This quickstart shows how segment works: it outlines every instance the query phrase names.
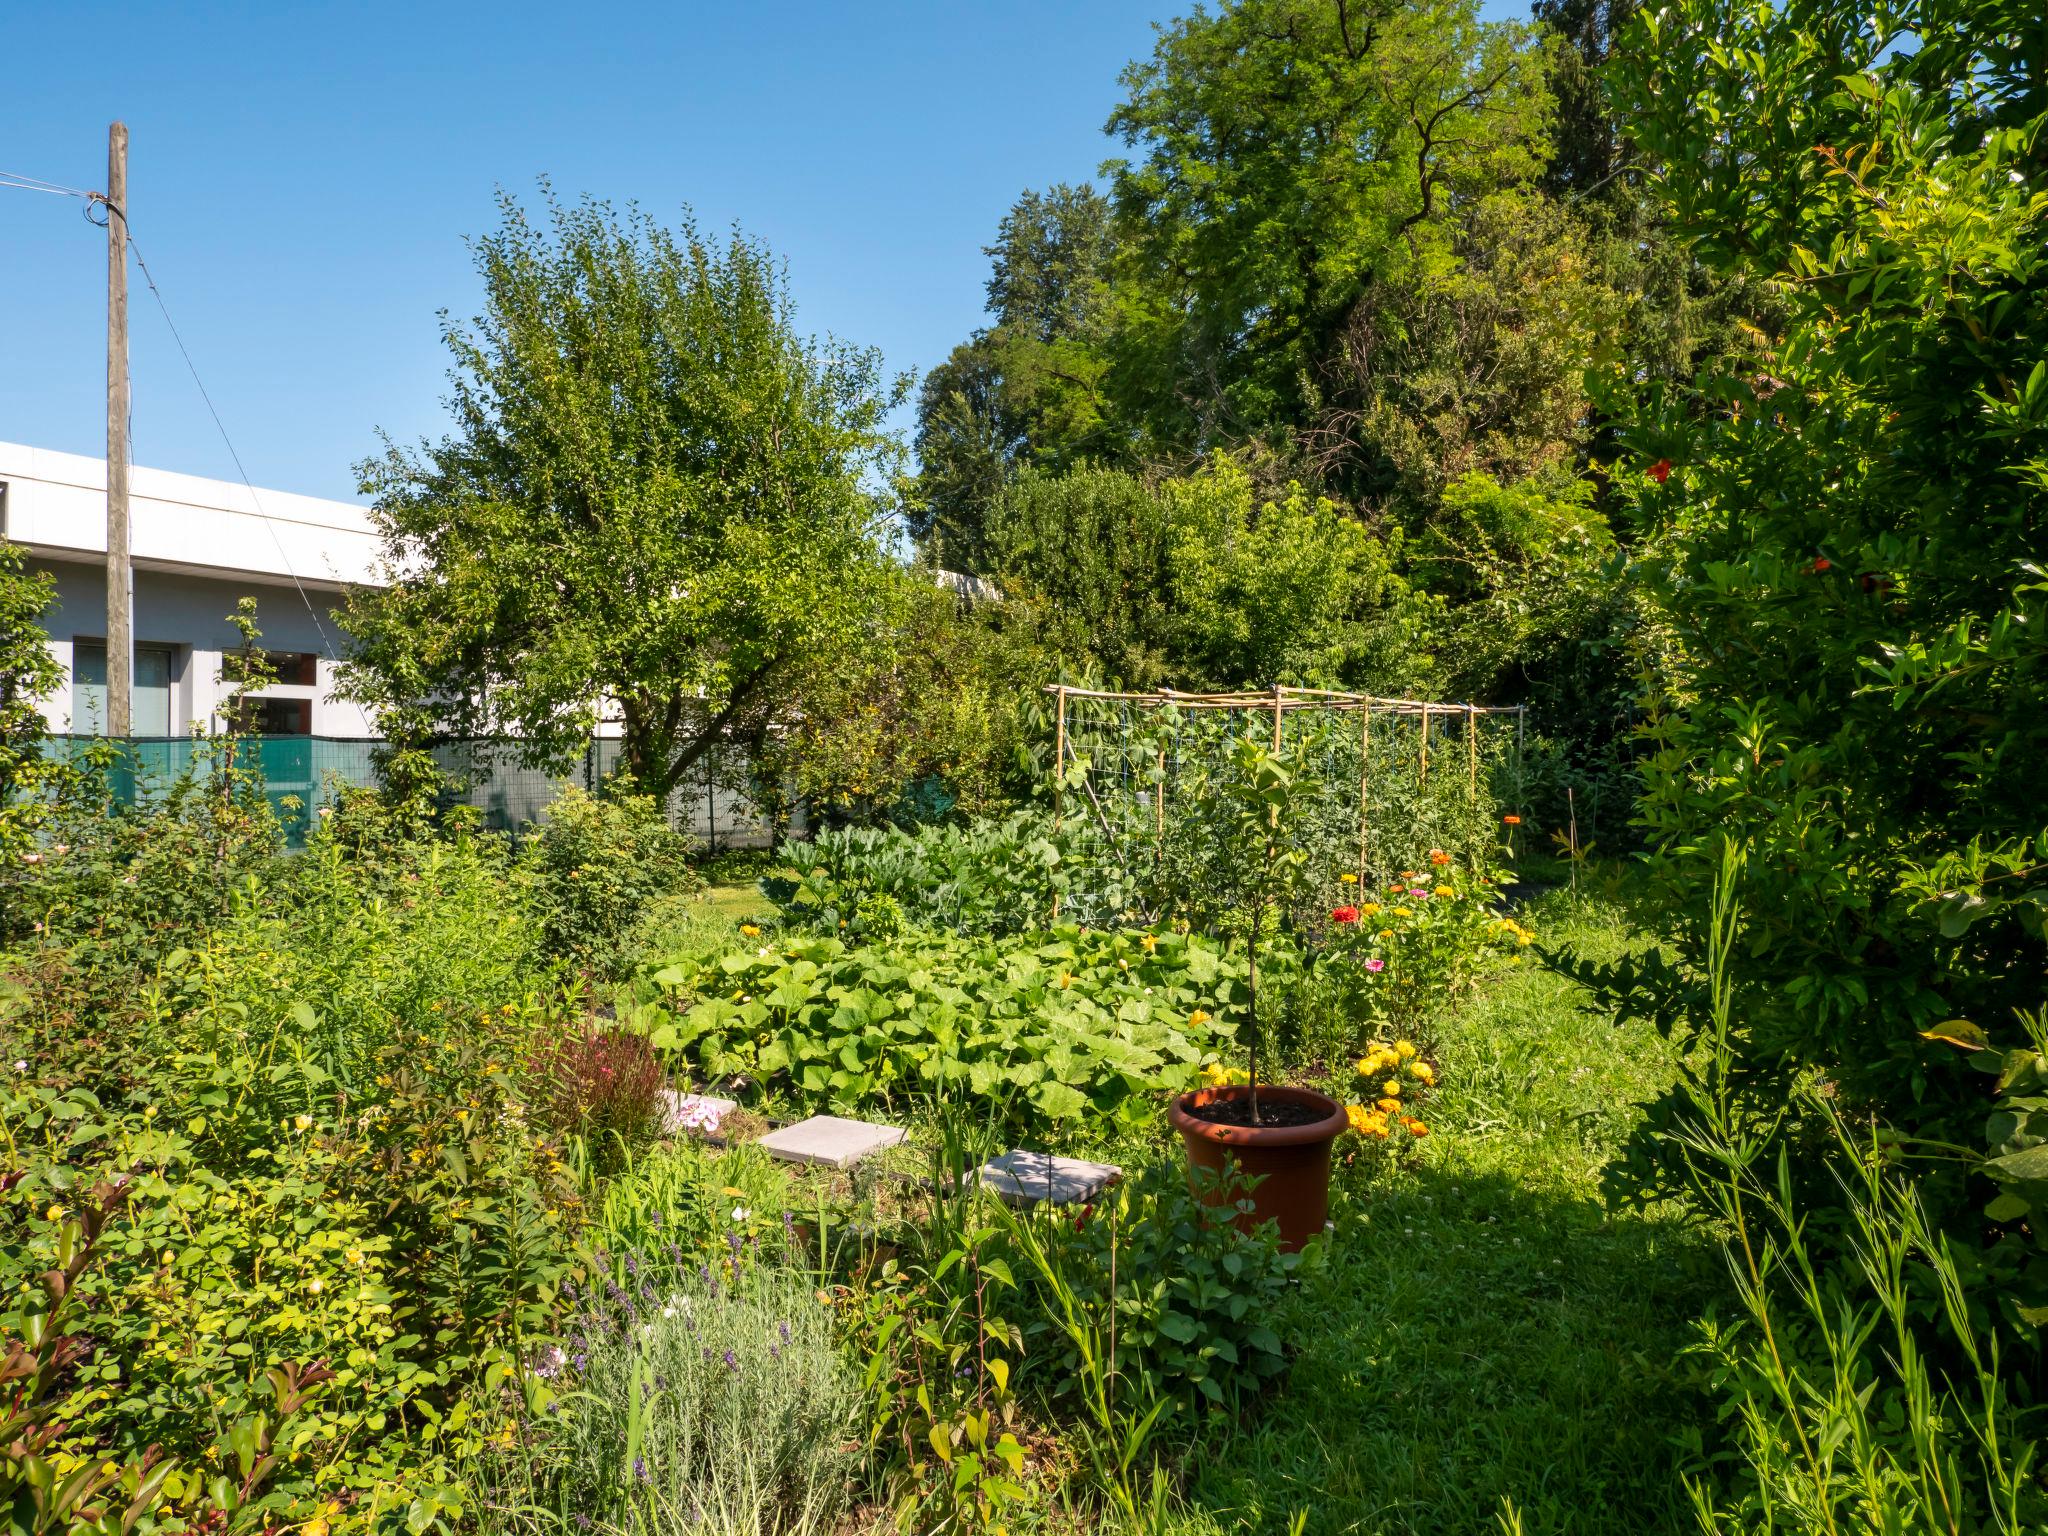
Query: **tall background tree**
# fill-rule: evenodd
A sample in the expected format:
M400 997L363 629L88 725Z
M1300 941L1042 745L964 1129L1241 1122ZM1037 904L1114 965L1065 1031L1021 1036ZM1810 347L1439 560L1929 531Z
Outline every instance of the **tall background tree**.
M883 422L908 389L884 380L876 353L797 334L784 271L765 247L741 234L710 240L686 214L677 229L596 201L566 206L547 193L539 222L505 195L500 229L474 243L485 306L468 325L445 320L455 430L438 444L391 448L360 471L385 548L389 586L351 595L345 687L402 740L489 736L530 766L562 772L581 754L601 713L621 723L624 767L642 791L664 796L719 742L756 740L795 708L805 680L874 633L894 575L877 533L889 508L898 451Z
M1063 185L1023 195L1002 221L996 243L984 249L993 263L985 294L992 324L978 331L926 377L920 393L916 445L922 472L910 529L939 565L980 573L989 564L984 525L1013 475L1026 468L1057 471L1091 454L1106 454L1100 387L1109 314L1108 269L1112 243L1108 202L1090 187Z

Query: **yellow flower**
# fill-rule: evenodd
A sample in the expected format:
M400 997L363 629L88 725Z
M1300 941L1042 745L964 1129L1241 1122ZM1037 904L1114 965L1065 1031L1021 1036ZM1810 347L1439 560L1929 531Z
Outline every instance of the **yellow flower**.
M1395 907L1393 910L1393 915L1404 918L1412 917L1413 913L1411 909L1404 907Z
M1360 910L1361 917L1369 917L1377 915L1382 909L1380 903L1368 902L1361 905Z
M308 1130L312 1124L311 1116L302 1113L295 1116L293 1120L293 1125L295 1129L302 1132Z
M1394 1051L1395 1055L1404 1061L1413 1058L1417 1053L1417 1049L1411 1041L1403 1040L1395 1044Z
M1517 942L1519 946L1529 946L1533 941L1533 934L1524 932L1517 935Z
M1203 1068L1203 1075L1209 1086L1218 1087L1241 1083L1247 1080L1246 1074L1237 1069L1226 1067L1222 1062L1213 1062Z
M1198 1008L1191 1013L1189 1020L1190 1027L1199 1028L1210 1022L1212 1016L1205 1010Z
M1349 885L1353 885L1358 883L1358 875L1354 872L1347 871L1339 875L1340 882Z
M760 930L755 924L742 924L739 929L742 936L752 938L759 936Z
M1389 1096L1377 1100L1377 1108L1382 1112L1388 1114L1397 1113L1402 1106L1398 1098Z
M466 1109L458 1109L455 1113L455 1119L466 1122L470 1112Z
M1393 931L1390 929L1383 929L1378 931L1377 938L1381 940L1387 940L1393 938Z
M63 1208L57 1204L52 1204L45 1213L45 1220L53 1223L58 1221L64 1216Z
M303 1524L300 1528L300 1536L327 1536L328 1528L328 1521L323 1517L317 1516Z
M1456 894L1451 887L1441 885L1434 888L1433 895L1438 898L1447 899L1451 898Z
M1398 1097L1401 1091L1401 1085L1397 1079L1389 1078L1381 1083L1381 1091L1384 1096L1391 1097Z
M1433 1085L1435 1080L1434 1070L1425 1062L1418 1061L1411 1064L1409 1071L1414 1077L1426 1085Z
M1073 979L1071 973L1062 971L1058 979L1058 985L1061 990L1065 990L1071 987Z

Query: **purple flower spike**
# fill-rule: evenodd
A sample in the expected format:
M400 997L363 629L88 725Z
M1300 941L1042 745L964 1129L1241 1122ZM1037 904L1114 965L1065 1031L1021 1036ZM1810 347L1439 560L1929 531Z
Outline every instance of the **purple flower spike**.
M723 1360L730 1371L737 1373L739 1367L736 1354L733 1350L729 1349L724 1352Z

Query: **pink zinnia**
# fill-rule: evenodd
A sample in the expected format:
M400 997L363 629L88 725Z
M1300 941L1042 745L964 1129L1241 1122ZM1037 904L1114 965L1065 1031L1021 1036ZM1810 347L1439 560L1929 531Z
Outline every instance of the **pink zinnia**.
M1385 969L1385 961L1378 957L1367 958L1363 965L1367 971L1376 973Z

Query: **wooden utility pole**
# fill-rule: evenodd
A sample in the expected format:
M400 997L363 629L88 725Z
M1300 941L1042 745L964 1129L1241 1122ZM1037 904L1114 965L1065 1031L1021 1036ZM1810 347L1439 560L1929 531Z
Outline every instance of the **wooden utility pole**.
M127 129L118 121L110 125L107 200L108 265L106 659L107 695L106 733L117 738L130 735L133 649L129 503L129 428L130 400L127 283Z

